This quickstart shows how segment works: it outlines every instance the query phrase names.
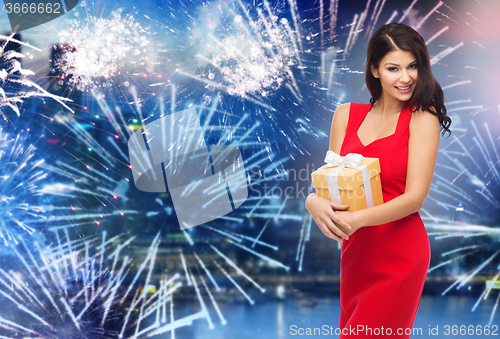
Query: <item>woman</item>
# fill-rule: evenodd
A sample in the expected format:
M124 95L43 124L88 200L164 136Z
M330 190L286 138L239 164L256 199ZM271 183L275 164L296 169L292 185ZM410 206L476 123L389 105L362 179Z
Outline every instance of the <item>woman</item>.
M425 228L418 212L422 206L431 186L439 145L440 129L450 133L451 118L446 115L442 89L432 76L428 52L424 41L418 33L406 25L393 23L382 26L372 37L368 46L366 68L366 83L371 95L370 104L343 104L335 111L331 128L329 149L342 156L351 153L359 153L366 157L380 158L381 178L384 204L353 212L344 211L348 206L335 203L311 193L306 200L306 207L314 220L325 235L342 243L341 256L341 293L340 338L410 337L430 261L430 244Z

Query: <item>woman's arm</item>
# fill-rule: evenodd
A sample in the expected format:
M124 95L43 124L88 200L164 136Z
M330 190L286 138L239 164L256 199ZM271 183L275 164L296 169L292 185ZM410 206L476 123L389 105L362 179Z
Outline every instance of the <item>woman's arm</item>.
M338 215L350 224L355 229L366 226L374 226L398 220L420 210L425 200L430 189L439 147L440 126L438 118L434 115L426 111L420 111L413 114L410 124L410 135L408 149L408 163L405 192L401 195L383 204L366 209L353 212L339 211Z
M306 198L306 208L318 226L325 235L337 241L342 241L342 238L348 238L347 233L350 229L350 225L339 217L338 212L333 209L347 209L349 205L337 204L312 193ZM350 104L343 104L337 108L333 116L330 134L329 149L339 154L346 132L346 128L349 114Z

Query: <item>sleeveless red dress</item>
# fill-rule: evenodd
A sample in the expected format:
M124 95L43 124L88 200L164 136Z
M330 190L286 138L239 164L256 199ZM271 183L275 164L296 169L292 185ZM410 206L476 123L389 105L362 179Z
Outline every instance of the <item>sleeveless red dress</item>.
M350 236L348 241L343 240L341 249L340 296L341 311L340 320L340 330L345 328L339 338L410 338L412 328L417 312L430 261L430 245L427 233L419 213L416 212L401 219L381 225L362 227ZM376 140L364 147L357 134L359 127L371 108L372 104L351 103L347 128L340 155L344 156L349 153L359 153L366 157L379 158L381 170L381 184L385 203L404 193L405 189L408 157L409 125L412 114L406 103L400 113L395 133L389 136Z

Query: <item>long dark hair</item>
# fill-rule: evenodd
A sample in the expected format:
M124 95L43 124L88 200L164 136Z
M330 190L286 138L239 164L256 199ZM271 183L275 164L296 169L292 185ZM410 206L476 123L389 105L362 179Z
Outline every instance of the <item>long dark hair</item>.
M418 70L418 80L413 94L409 101L409 106L413 112L419 110L426 110L438 117L441 126L442 136L446 132L450 133L451 118L446 115L447 110L444 104L444 98L443 91L438 83L432 75L429 54L425 43L422 37L413 29L406 25L398 23L390 23L379 28L373 35L370 40L368 45L366 67L366 84L371 96L370 103L373 104L379 99L382 93L382 89L380 79L374 77L372 73L372 66L378 69L381 60L386 54L395 50L399 50L411 52L416 57Z

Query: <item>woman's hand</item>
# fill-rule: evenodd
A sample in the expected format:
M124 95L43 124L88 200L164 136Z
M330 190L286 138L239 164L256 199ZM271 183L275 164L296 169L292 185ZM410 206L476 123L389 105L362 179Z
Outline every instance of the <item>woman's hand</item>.
M335 213L344 221L352 227L348 231L347 229L346 234L350 236L351 235L363 226L357 217L358 215L356 211L352 212L348 211L336 211Z
M338 213L341 212L352 213L345 211L338 211L336 212L332 209L344 209L348 208L348 205L339 204L320 197L314 193L311 193L306 200L306 208L321 230L326 236L340 242L344 239L348 239L348 233L351 234L356 230L351 230L349 223L342 219Z

